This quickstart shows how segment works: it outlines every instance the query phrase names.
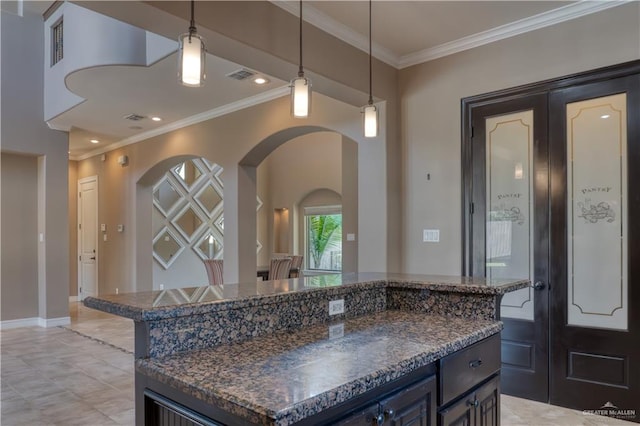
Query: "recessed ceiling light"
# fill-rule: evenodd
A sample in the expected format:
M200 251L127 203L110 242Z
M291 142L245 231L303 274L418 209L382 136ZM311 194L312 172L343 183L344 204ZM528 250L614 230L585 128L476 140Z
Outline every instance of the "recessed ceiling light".
M269 82L269 80L263 77L257 77L253 80L256 84L260 85L265 84Z
M90 142L94 144L98 144L99 142L99 140L95 139L91 139Z
M157 122L162 121L162 118L157 116L153 116L152 115L151 120Z
M606 115L603 115L599 118L606 119L610 117L610 115L608 114L604 114Z

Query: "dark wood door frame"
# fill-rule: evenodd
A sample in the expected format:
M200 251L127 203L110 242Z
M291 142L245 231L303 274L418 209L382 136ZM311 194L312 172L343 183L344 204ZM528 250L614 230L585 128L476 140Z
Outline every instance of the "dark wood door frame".
M473 256L472 249L472 241L473 229L471 219L473 179L472 168L472 148L473 126L471 119L473 109L486 105L541 93L549 93L556 89L591 83L604 81L635 74L640 73L640 60L629 62L549 80L529 84L465 98L461 100L462 125L461 130L462 141L461 146L462 197L461 201L462 215L462 258L461 271L462 275L471 275Z
M480 229L474 229L473 201L478 199L478 188L474 188L474 182L479 182L480 186L484 186L484 176L474 176L474 141L474 117L491 110L494 104L512 104L517 105L519 100L536 96L546 96L549 111L551 95L563 89L610 81L624 77L640 74L640 60L582 73L467 98L462 100L462 144L461 148L462 168L462 258L461 275L472 275L485 269L478 266L484 262L484 248L478 249L477 243L483 244L485 240L485 225ZM640 183L640 168L634 167L640 160L640 150L630 150L628 160L628 177ZM634 259L640 258L636 253L640 250L636 236L640 236L640 231L636 233L630 226L628 254L630 266ZM631 104L628 111L628 121L637 121L640 110L640 105ZM546 321L541 326L545 327L544 334L549 341L547 347L552 351L551 333L552 321ZM632 283L635 277L630 268L629 273L629 300L635 300L638 289L632 289ZM629 192L628 203L640 206L640 193ZM558 232L553 227L553 212L549 208L545 222L550 225L550 231ZM637 308L635 312L630 312L629 323L640 321L640 313ZM628 136L629 144L638 143L638 135L631 132ZM629 209L630 224L632 215L640 214L640 207ZM546 318L558 320L557 312L549 310ZM537 158L550 165L550 146L546 158ZM550 123L545 137L550 140ZM546 190L551 203L550 192L552 188L548 186ZM485 206L478 206L475 209L478 214ZM559 277L550 275L551 284ZM556 403L562 404L561 400L555 397ZM555 298L554 292L550 292L551 297ZM547 253L551 256L551 247ZM559 251L556 247L554 256ZM550 186L553 179L548 180ZM476 156L483 154L476 152ZM553 241L546 243L552 245ZM476 135L476 141L480 135Z

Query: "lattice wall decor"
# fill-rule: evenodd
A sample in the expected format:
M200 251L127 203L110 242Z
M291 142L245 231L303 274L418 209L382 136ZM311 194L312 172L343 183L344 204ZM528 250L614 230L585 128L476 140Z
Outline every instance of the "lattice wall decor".
M199 158L185 161L174 166L153 186L153 206L161 213L162 223L154 223L154 229L160 229L153 241L153 251L154 259L167 270L188 246L200 259L223 259L224 213L222 167L203 158ZM262 207L263 203L258 196L256 212ZM261 242L257 240L257 253L263 248Z

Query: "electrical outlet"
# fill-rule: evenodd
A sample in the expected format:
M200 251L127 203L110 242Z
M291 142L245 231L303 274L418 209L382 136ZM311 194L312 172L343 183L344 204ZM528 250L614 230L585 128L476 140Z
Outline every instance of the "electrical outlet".
M342 314L344 313L344 299L337 299L339 300L334 300L329 302L329 315L333 315Z
M115 291L116 295L119 294L119 288L116 288Z
M164 284L160 284L159 286L160 290L164 290Z
M336 324L329 326L329 339L333 339L340 338L344 336L344 323L338 323L340 324Z

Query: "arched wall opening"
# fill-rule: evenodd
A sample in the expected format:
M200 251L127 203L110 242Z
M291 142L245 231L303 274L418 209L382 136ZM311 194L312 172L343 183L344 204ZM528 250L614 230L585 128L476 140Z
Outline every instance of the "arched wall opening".
M345 237L343 246L347 252L347 261L342 270L349 271L357 271L357 242L345 240L347 234L357 234L357 143L335 131L315 131L291 139L280 145L267 155L257 168L256 179L257 192L264 202L264 206L259 212L257 220L258 240L266 243L258 254L257 265L267 265L271 257L287 254L305 256L305 265L309 259L305 250L303 234L299 225L304 225L303 217L298 208L300 201L315 191L325 191L334 194L333 203L342 207L342 194L345 193L344 213L346 220L339 236ZM321 205L326 205L326 200L319 200Z
M97 175L102 182L108 182L108 188L100 193L100 206L111 206L101 212L100 221L115 230L115 224L124 224L125 232L110 235L109 242L101 242L104 266L101 270L101 285L105 292L126 292L151 290L153 283L152 269L154 260L150 248L153 235L149 222L153 183L172 166L191 158L205 158L220 165L224 170L221 177L224 183L224 240L225 282L256 282L256 167L277 147L293 138L312 133L329 132L351 142L342 145L357 159L351 167L344 166L344 176L350 173L354 187L349 195L344 190L342 196L357 203L357 216L352 223L355 264L362 271L386 271L387 243L386 140L384 131L378 138L370 140L361 136L361 109L315 93L313 115L302 122L290 117L289 98L283 97L147 139L109 152L105 163L96 156L78 163L78 178ZM120 166L114 159L125 154L129 159L128 166ZM380 115L384 118L384 104Z

